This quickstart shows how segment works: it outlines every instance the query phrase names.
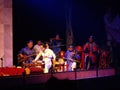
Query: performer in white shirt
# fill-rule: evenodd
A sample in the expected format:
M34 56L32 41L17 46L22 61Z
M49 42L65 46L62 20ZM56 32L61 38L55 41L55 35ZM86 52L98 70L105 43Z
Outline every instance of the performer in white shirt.
M56 56L54 52L50 49L45 46L47 45L43 45L41 46L42 50L43 51L39 52L40 53L36 56L35 61L39 59L41 55L43 57L42 61L43 60L45 65L44 68L44 73L48 73L50 69L52 66L53 64L54 66L53 62L54 63L56 59Z
M38 39L37 44L35 44L33 48L37 55L41 50L41 46L42 42L39 40Z

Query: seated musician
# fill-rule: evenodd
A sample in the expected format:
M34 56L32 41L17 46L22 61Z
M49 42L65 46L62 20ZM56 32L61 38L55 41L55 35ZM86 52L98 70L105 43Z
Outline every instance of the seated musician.
M71 45L70 45L67 50L65 54L65 57L67 61L68 67L68 71L74 71L76 68L76 62L74 62L75 56L74 47Z
M96 66L96 62L97 50L97 45L93 40L93 36L90 36L89 39L89 41L85 43L84 47L85 59L85 69L88 69L86 70L94 68Z
M37 55L34 61L34 62L38 60L40 57L41 55L42 57L42 61L44 61L44 66L45 64L44 69L44 73L49 73L49 72L53 65L54 68L54 63L56 59L56 55L55 54L51 49L47 48L46 44L44 44L42 45L41 46L42 51Z
M37 55L41 50L40 46L41 46L42 43L41 40L38 40L36 44L35 44L33 48L35 51Z
M77 65L76 68L82 70L84 70L84 54L82 46L76 46L75 49L76 56L75 54L76 58L76 60L80 61L76 63L78 64Z
M56 60L60 63L58 64L64 64L65 60L64 59L65 55L65 51L60 51Z
M32 63L32 59L33 61L35 56L35 52L32 48L33 46L33 42L34 41L30 40L28 41L27 42L27 46L26 46L20 50L18 56L18 60L19 64L20 64L24 67L25 64L31 64Z
M65 51L60 51L56 59L55 70L57 72L62 72L66 70L64 70L65 58L64 60L65 56Z

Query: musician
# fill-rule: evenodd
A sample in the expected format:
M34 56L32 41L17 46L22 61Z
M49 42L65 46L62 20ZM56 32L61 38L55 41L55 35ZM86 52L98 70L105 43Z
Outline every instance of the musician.
M80 61L78 63L77 61L77 65L76 68L79 69L84 70L84 54L82 46L79 46L79 45L75 47L75 52L76 60Z
M49 42L45 42L46 48L49 49L50 49L50 47Z
M76 62L71 61L75 59L75 55L74 48L72 45L70 45L65 53L65 57L67 60L68 67L68 71L74 71L74 70L76 67Z
M88 69L86 70L91 69L93 68L91 67L95 67L96 63L96 57L98 52L97 51L97 45L93 39L93 36L90 36L88 40L88 42L86 42L84 46L85 60L85 69Z
M42 48L42 52L41 52L36 56L35 61L39 59L40 57L41 56L42 56L42 60L43 60L45 65L44 68L44 73L49 73L49 72L52 67L52 64L54 67L54 63L56 59L56 55L55 54L51 49L47 48L46 44L44 44L40 47Z
M36 43L33 48L35 51L37 55L41 50L40 44L41 46L42 43L40 39L39 41L38 39L37 44Z
M62 38L61 40L59 34L57 34L55 38L51 38L50 41L50 47L54 52L56 55L57 56L61 50L62 40Z
M31 48L33 48L33 42L34 41L31 40L27 41L27 46L26 46L19 51L18 57L20 57L19 60L20 62L22 59L22 66L24 64L28 64L32 63L32 59L33 60L35 55L35 51Z

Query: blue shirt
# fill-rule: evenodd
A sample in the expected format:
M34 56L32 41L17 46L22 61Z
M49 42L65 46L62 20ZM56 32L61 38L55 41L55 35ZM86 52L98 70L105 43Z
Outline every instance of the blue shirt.
M50 46L53 48L51 48L54 52L57 56L61 50L61 46L62 44L61 40L53 40L50 44Z
M32 63L32 60L34 60L34 57L33 56L29 56L35 54L35 51L27 47L24 48L23 47L19 53L20 54L27 55L28 56L28 60L24 62L27 63Z

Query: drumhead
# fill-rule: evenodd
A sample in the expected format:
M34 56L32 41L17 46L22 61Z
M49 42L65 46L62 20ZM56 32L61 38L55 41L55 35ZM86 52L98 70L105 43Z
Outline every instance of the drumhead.
M58 61L59 64L64 64L65 62L63 58L59 58Z

